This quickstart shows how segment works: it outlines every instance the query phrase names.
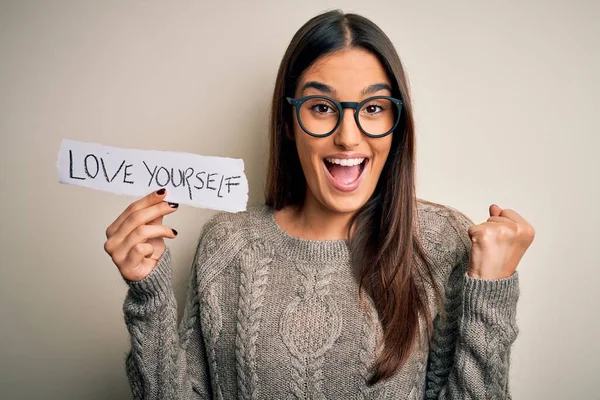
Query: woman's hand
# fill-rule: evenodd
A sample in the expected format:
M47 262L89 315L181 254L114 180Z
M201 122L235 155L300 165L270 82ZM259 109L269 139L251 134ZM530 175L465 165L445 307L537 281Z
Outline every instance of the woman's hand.
M162 225L163 216L171 213L177 210L178 204L165 202L166 190L160 189L130 204L125 210L106 230L107 240L104 245L104 249L110 256L124 278L130 281L138 281L146 277L152 270L165 249L164 237L173 238L178 234L174 229Z
M468 275L474 278L483 279L499 279L511 276L515 271L520 260L534 239L535 231L531 225L515 211L508 209L503 209L493 203L489 209L490 216L485 223L472 226L467 230L472 242L470 262L468 268Z

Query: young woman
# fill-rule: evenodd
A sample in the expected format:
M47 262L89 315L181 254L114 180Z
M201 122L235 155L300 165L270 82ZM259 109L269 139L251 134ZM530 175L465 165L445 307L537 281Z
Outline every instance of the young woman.
M438 398L451 399L510 398L508 385L510 348L518 333L515 316L519 290L516 266L533 239L534 229L514 211L491 205L489 220L477 226L456 209L415 198L415 138L410 98L403 66L390 40L376 25L361 16L333 11L312 18L295 34L280 65L273 99L270 136L271 146L265 204L239 213L219 213L204 226L193 264L186 307L179 329L171 279L171 256L162 238L174 238L178 232L161 224L164 216L177 210L177 204L166 203L164 188L134 202L107 228L105 246L130 288L123 308L131 339L131 351L125 364L135 398L298 399L405 399Z

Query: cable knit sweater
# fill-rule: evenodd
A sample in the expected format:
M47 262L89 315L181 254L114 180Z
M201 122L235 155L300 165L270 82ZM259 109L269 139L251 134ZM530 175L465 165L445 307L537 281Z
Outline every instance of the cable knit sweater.
M508 384L510 348L517 336L516 307L519 294L518 272L505 279L487 280L472 278L466 274L471 243L467 231L472 221L457 210L418 202L418 225L425 250L435 263L434 275L443 289L446 319L441 319L431 291L429 298L434 318L434 339L432 347L427 346L426 332L421 328L422 347L416 347L405 366L392 377L371 387L366 386L371 366L381 348L382 328L372 303L367 295L367 307L360 307L358 285L352 274L347 241L313 241L290 236L276 224L272 210L263 205L239 213L219 213L204 226L193 263L184 315L178 328L176 303L171 282L171 258L168 246L153 271L140 282L127 282L129 289L124 305L125 318L131 337L131 350L126 359L126 367L134 398L148 399L510 399Z

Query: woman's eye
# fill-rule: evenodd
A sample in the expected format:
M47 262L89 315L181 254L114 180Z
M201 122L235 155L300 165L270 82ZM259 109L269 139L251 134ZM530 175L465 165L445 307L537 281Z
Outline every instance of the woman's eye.
M334 112L333 108L330 106L326 104L316 104L312 106L312 108L313 110L318 113L329 113Z
M375 114L380 112L383 111L383 107L376 105L370 105L366 107L365 106L365 111L369 114Z

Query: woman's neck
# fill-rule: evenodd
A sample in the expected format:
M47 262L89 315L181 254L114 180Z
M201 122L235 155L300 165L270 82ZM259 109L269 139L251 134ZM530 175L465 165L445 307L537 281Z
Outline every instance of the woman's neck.
M318 200L308 195L302 207L287 207L275 213L275 218L280 227L290 235L293 236L311 240L343 240L348 238L348 228L352 217L354 213L341 213L332 211L323 206Z

